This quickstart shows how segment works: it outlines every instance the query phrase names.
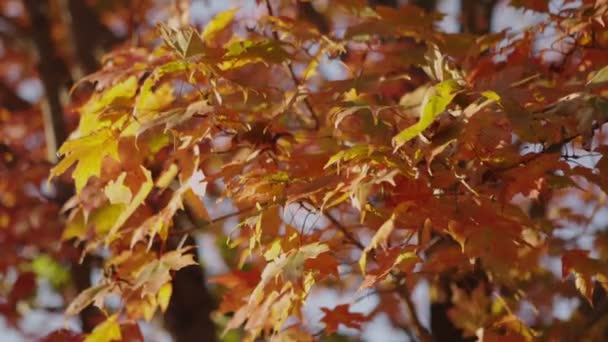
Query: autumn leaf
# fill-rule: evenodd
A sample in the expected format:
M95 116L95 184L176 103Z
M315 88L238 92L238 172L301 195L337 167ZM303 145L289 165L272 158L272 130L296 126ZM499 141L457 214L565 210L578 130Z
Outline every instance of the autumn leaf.
M120 326L115 320L119 317L116 315L112 315L100 324L85 338L84 342L102 342L121 341L122 337Z
M84 340L84 336L82 334L66 329L60 329L53 332L44 337L40 342L81 342Z
M419 120L416 124L403 130L393 138L393 146L397 149L407 142L421 133L433 123L436 117L444 111L456 95L460 85L454 80L447 80L436 85L428 91L421 107L422 109Z
M196 264L191 253L188 253L188 248L183 248L179 250L168 252L158 259L147 264L137 273L136 279L134 285L135 288L142 288L142 295L150 294L156 297L164 285L171 281L170 271L175 271L188 266Z
M109 242L114 239L116 234L118 230L144 201L153 187L153 182L151 177L151 173L142 166L141 169L146 179L144 183L141 184L139 190L135 195L132 200L125 208L118 217L110 229L105 242ZM121 198L120 200L124 200L126 198ZM124 196L124 190L122 194ZM109 188L112 190L114 188Z
M172 285L169 281L161 287L157 295L157 300L162 312L164 312L167 310L172 293L173 289Z
M116 180L112 180L103 190L111 204L127 204L131 202L132 198L131 190L123 184L126 176L126 172L122 172Z
M234 8L222 12L216 15L206 26L202 34L202 38L205 42L209 43L213 41L217 35L229 25L233 22L234 15L238 9Z
M350 328L357 329L361 329L363 323L367 321L367 317L360 313L353 313L349 311L350 305L348 304L337 305L334 309L329 309L325 307L320 308L325 315L320 319L325 325L327 334L330 335L338 331L338 328L340 324Z
M176 29L161 23L158 27L159 32L165 44L174 51L181 57L185 59L204 53L205 47L200 35L193 27L189 27Z
M365 274L367 266L367 256L369 252L378 247L382 247L386 249L386 245L389 237L395 227L395 215L393 214L377 231L374 235L370 243L362 252L361 256L359 260L359 265L362 273Z
M595 72L592 77L588 80L587 85L594 86L598 86L608 81L608 66L606 66Z
M106 156L112 158L117 161L119 160L117 140L112 130L108 129L103 129L85 137L65 142L57 152L65 157L51 170L51 177L55 177L66 172L69 167L76 163L76 166L71 176L74 179L77 192L80 192L90 178L94 176L99 176L103 160Z
M593 259L588 256L588 251L578 249L574 249L568 251L562 255L562 277L565 277L574 272L575 277L575 286L588 301L593 306L593 299L594 285L593 278L598 277L604 279L608 276L608 266L598 260Z
M112 284L104 283L89 288L81 292L70 304L66 310L66 315L75 315L81 312L85 308L94 302L98 307L102 303L106 295L112 290L113 286Z

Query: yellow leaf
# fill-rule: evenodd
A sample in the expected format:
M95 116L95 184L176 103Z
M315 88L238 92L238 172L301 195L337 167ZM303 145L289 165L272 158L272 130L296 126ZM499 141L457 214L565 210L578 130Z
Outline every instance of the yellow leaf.
M172 286L171 282L168 282L162 286L159 291L157 295L157 300L162 311L163 312L165 312L169 304L172 293Z
M118 143L113 133L110 129L103 129L88 136L65 142L57 152L65 157L51 170L51 177L55 177L67 171L73 164L77 164L72 174L75 184L77 193L79 193L86 184L89 178L95 176L99 176L103 160L107 156L119 161L118 148Z
M282 251L281 245L281 241L280 239L276 239L270 246L266 251L264 254L264 258L268 261L271 261L278 257Z
M110 204L97 209L90 215L87 221L87 226L91 223L94 227L96 235L103 235L108 233L114 224L125 208L125 204Z
M436 117L444 111L456 95L459 86L457 82L453 80L448 80L438 84L429 91L425 97L422 107L422 112L417 123L403 130L393 138L393 146L397 149L407 142L421 133L433 123Z
M153 115L160 109L171 103L174 99L173 92L174 90L171 84L165 83L158 87L155 87L158 76L154 77L149 77L144 83L136 102L135 109L136 116L139 118L148 115Z
M150 171L146 169L142 166L141 168L146 178L146 180L140 187L137 193L133 199L117 219L108 234L106 241L107 244L111 241L118 230L144 201L153 187L153 183Z
M85 338L84 342L105 342L118 341L122 339L121 331L120 326L116 321L118 315L112 315L94 329L90 335Z
M131 202L132 196L131 190L123 184L126 176L126 172L122 172L117 179L108 183L104 189L104 193L109 200L111 204L127 204Z
M86 233L86 226L84 220L84 216L81 211L78 211L75 216L73 216L67 224L62 234L62 240L68 240L74 238L83 239Z
M156 186L161 189L165 189L175 177L176 176L178 172L178 168L176 164L172 163L167 170L164 171L157 180L156 182Z
M359 265L363 274L366 272L367 254L373 249L379 246L385 246L388 239L395 227L395 216L394 214L385 222L384 222L373 237L370 243L363 251L359 260Z
M125 80L116 84L102 93L93 95L89 101L80 109L81 117L78 130L82 136L86 136L104 127L108 127L112 121L102 119L99 114L108 108L116 107L129 101L134 97L137 91L138 84L136 76L132 76Z
M234 8L222 12L215 16L206 26L202 34L202 37L205 42L209 43L223 30L234 20L234 15L238 9Z

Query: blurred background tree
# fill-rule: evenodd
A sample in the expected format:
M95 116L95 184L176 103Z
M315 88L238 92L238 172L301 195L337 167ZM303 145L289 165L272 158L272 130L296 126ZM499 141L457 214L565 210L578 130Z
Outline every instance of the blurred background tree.
M58 148L79 125L78 108L99 88L105 88L104 81L113 82L111 73L95 74L105 64L103 58L116 58L140 47L150 48L161 44L156 25L161 22L178 27L192 24L200 31L215 14L234 5L251 11L243 16L254 26L259 15L273 9L275 16L284 15L311 24L322 34L332 35L340 32L341 13L333 7L332 1L296 1L130 0L4 0L0 5L0 308L6 331L13 331L16 340L38 338L63 324L61 313L77 294L92 286L101 274L104 260L102 256L88 255L82 259L82 245L63 241L70 228L66 212L75 206L71 178L64 176L53 179L50 188L46 186L50 169L58 162ZM435 26L440 30L480 36L510 28L497 26L496 21L531 24L557 16L550 9L586 4L590 1L551 1L441 0L386 1L372 0L366 1L353 1L354 6L398 8L409 5L417 6L429 14L449 11L444 18L437 16ZM145 331L151 341L161 337L164 328L177 341L214 341L219 334L218 322L212 319L219 300L217 289L208 287L204 267L191 265L176 272L173 278L173 296L166 312ZM488 282L487 275L476 266L467 272L441 273L429 311L430 322L399 327L399 322L390 322L408 335L424 340L428 329L437 341L475 340L462 335L463 326L454 323L453 313L464 315L476 313L463 311L463 300L456 309L454 297L466 298L474 307L483 296L476 291ZM597 289L592 300L596 306L579 305L573 320L585 321L580 326L594 328L598 321L605 321L608 305L600 285L593 283ZM396 82L382 91L384 96L399 99L407 92L428 82L428 75L419 67L410 67L408 80ZM71 329L89 333L106 317L98 309L90 305L80 313L78 321L68 321ZM389 49L408 49L425 43L407 37L393 42L387 38L384 42ZM340 55L341 63L353 65L368 58L367 52L359 50ZM173 224L188 232L198 224L190 215L177 215ZM44 329L32 325L30 316L52 317L55 325ZM545 203L532 204L531 215L546 215ZM323 78L328 79L341 69L327 61L330 66ZM138 338L138 329L123 331L123 336ZM543 61L557 70L565 57L559 57L557 62ZM185 244L194 245L205 240L190 236ZM553 333L572 322L556 322ZM176 248L180 241L170 239L170 248ZM95 82L80 82L90 76ZM402 18L406 21L418 18Z

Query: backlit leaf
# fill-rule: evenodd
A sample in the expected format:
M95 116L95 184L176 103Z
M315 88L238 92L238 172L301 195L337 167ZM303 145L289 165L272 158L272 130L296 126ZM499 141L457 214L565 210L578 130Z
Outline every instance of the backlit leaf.
M104 342L121 341L122 337L120 326L116 321L118 317L117 315L112 315L100 324L85 338L84 342Z
M107 156L119 161L117 141L112 131L108 129L104 129L89 136L65 142L57 153L65 157L51 170L51 176L54 177L64 173L71 165L77 164L72 174L75 184L77 192L80 192L90 178L94 176L99 176L103 160Z
M433 123L436 117L444 111L454 98L459 87L455 80L448 80L438 84L428 92L422 105L422 110L418 123L403 130L393 138L393 146L397 149L407 142L421 133Z
M214 40L217 34L227 27L228 25L232 23L235 14L238 9L234 8L222 12L216 15L206 26L202 34L202 39L208 43Z

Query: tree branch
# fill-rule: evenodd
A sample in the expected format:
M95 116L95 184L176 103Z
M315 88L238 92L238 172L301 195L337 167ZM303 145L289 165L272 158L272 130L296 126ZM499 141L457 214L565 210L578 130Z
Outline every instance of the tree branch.
M96 54L100 48L106 48L120 41L108 28L101 23L96 13L87 5L86 1L78 0L67 0L67 10L72 29L70 30L74 48L74 52L81 69L84 74L92 73L98 69L99 65Z
M10 111L21 111L29 108L33 105L23 99L18 95L7 85L3 82L0 82L0 103L2 103L2 106Z
M306 107L309 112L314 123L313 129L318 130L320 125L318 115L314 110L312 105L306 96L303 101ZM300 83L293 69L291 61L287 63L287 68L296 88L296 89L300 87ZM274 16L273 10L269 0L264 0L267 8L268 15ZM280 42L280 39L277 32L273 30L272 33L274 39Z
M433 340L432 336L428 330L424 327L418 318L414 303L412 301L410 292L405 281L405 276L397 274L395 277L397 280L398 291L399 296L403 299L407 313L410 318L412 325L415 334L421 342L432 342Z
M49 9L47 0L24 0L24 5L29 17L33 41L38 55L38 68L45 92L45 103L42 108L48 158L52 162L57 162L57 157L56 152L61 144L67 137L62 106L60 96L60 92L64 87L64 82L67 78L69 74L62 60L56 55L53 42L51 35L51 24L47 16Z

